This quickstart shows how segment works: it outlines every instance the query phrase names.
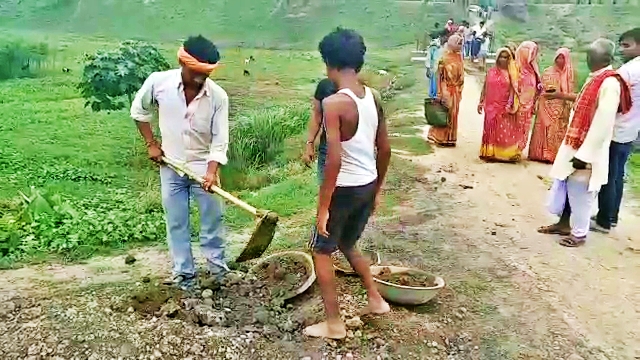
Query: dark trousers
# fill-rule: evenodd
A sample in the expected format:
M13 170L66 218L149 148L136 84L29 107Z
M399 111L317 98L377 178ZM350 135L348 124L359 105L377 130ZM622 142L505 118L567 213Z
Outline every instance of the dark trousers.
M623 143L611 142L609 152L609 162L608 183L601 188L598 197L598 204L599 210L596 219L597 224L606 229L610 229L613 224L618 224L618 216L621 204L623 194L624 182L625 165L628 160L633 147L633 142Z
M476 38L476 39L473 40L471 50L471 56L475 59L478 55L480 51L482 43L481 40Z

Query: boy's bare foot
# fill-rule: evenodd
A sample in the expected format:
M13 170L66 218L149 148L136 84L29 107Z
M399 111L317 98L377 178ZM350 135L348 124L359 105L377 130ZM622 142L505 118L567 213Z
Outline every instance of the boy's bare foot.
M327 321L306 327L303 332L305 336L327 338L339 340L340 339L344 339L346 336L346 328L344 324L341 320L336 320L332 321Z
M362 314L372 314L379 315L387 313L391 311L389 304L380 296L377 299L373 298L369 298L368 302L368 306L364 309Z

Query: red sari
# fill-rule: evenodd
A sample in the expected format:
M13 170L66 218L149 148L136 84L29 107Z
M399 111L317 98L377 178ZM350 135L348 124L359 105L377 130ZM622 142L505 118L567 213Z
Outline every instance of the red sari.
M516 60L520 71L520 75L518 89L518 94L520 105L516 116L520 129L518 145L521 152L526 147L529 137L536 102L538 98L539 94L540 75L537 62L538 52L538 48L537 44L531 41L525 41L520 45L516 51Z
M428 140L439 146L455 146L457 139L457 124L462 93L464 82L464 65L460 51L446 50L446 52L440 60L438 67L439 78L438 81L438 97L445 101L449 109L448 118L448 122L446 127L431 127L428 136Z
M486 78L484 104L484 123L482 141L480 153L480 158L487 161L514 162L521 160L522 149L519 146L521 135L521 127L516 120L516 116L508 111L513 90L509 72L493 66L487 73Z
M541 99L539 105L529 147L529 152L528 159L548 163L553 163L557 153L566 133L572 104L570 101L559 99ZM562 55L565 59L565 65L563 69L559 69L555 64L545 70L542 75L542 83L545 90L555 89L559 93L574 93L574 69L572 65L569 49L561 48L556 53L556 58Z

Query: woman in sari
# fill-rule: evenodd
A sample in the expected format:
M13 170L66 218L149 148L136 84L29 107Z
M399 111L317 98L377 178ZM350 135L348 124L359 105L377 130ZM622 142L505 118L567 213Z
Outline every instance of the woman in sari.
M529 147L528 159L549 163L553 163L566 132L572 103L565 96L574 94L575 76L569 49L561 47L556 53L554 64L546 69L542 75L542 82L544 93L539 104Z
M519 74L515 61L513 51L506 47L498 50L496 64L487 73L478 108L479 115L484 111L484 123L482 141L480 152L480 158L486 161L515 162L521 160L522 151L519 146L521 127L517 122L515 114L519 105L516 90Z
M463 38L457 34L454 34L449 37L446 47L438 65L438 85L437 83L438 97L448 106L448 119L446 127L431 127L428 136L428 140L439 146L455 146L457 138L457 123L464 82L464 64L461 56L461 52L463 43Z
M518 89L518 96L520 101L520 105L516 115L517 121L521 129L520 131L519 148L522 152L527 145L536 103L542 89L541 80L538 64L538 47L536 43L531 41L525 41L516 49L516 62L520 71L520 75Z

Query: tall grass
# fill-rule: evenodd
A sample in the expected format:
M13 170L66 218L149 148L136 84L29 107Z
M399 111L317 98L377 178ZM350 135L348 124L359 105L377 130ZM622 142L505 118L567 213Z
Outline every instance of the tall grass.
M48 45L44 43L40 43L32 44L17 40L14 41L0 42L0 80L5 80L14 78L31 77L45 65L49 52Z
M249 179L248 177L257 176L256 171L271 165L284 166L286 161L283 156L285 151L285 140L303 132L309 119L309 108L305 106L288 106L282 107L278 106L269 108L252 110L234 122L230 127L229 162L221 171L223 184L230 189L245 187L254 184L258 187L261 182Z

